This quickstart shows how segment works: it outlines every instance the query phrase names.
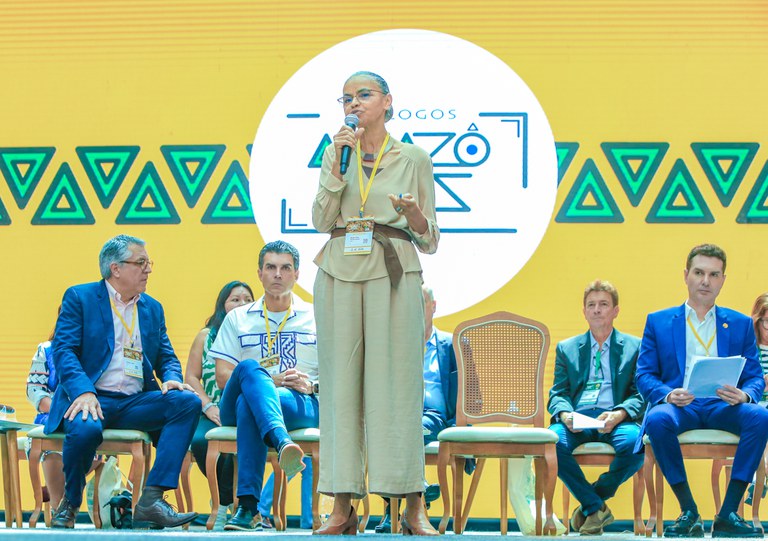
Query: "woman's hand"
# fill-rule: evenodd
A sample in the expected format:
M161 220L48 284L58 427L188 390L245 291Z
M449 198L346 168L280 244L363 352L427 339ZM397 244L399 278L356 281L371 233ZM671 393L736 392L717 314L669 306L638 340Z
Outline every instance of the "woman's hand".
M427 220L412 194L407 193L403 194L387 194L395 211L399 214L405 217L410 229L418 234L422 234L426 232L428 227Z
M215 405L210 406L204 413L204 415L218 426L221 426L220 411L219 407Z
M333 137L333 142L335 149L335 160L332 169L332 174L341 180L343 179L340 170L340 164L342 151L343 147L348 146L351 148L355 148L358 139L361 137L365 130L364 128L360 128L356 131L353 131L348 125L343 125L337 134Z

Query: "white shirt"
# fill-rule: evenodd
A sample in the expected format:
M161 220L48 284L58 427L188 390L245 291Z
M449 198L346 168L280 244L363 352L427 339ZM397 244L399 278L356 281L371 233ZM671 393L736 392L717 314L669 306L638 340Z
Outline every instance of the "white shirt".
M144 384L143 379L125 375L125 359L122 351L126 345L135 349L142 350L142 346L138 313L136 313L136 323L131 336L114 311L117 311L130 328L140 297L140 294L124 303L121 296L108 281L105 281L109 296L114 304L115 310L110 307L112 318L115 338L112 358L107 368L95 383L95 389L102 391L106 391L128 395L136 394L142 391Z
M686 301L684 309L686 320L685 324L686 332L686 357L684 379L687 378L691 368L691 361L693 356L717 356L717 343L716 328L715 305L709 310L702 321L699 320L695 310L689 306ZM712 340L711 344L708 349L704 346L709 344L710 340ZM697 332L695 334L691 327ZM701 339L697 339L696 334Z
M227 315L209 352L212 357L235 365L244 360L251 359L259 360L274 354L280 355L280 373L292 368L308 374L310 381L318 381L317 341L313 307L293 294L291 313L276 340L275 334L286 312L269 313L270 336L274 342L273 350L269 351L263 307L263 297L253 303L233 309Z

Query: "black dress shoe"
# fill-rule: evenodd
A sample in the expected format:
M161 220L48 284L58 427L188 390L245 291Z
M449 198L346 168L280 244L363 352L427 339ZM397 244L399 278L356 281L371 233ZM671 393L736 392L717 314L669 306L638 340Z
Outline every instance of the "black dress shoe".
M60 504L51 520L51 528L67 528L72 529L75 527L75 523L79 508L70 503L65 495L61 500Z
M224 526L224 530L233 531L257 531L262 529L262 517L258 512L254 515L249 509L239 504L234 514Z
M750 523L747 522L735 512L731 512L726 519L716 515L714 518L712 529L712 537L743 538L763 538L763 530L755 527Z
M704 537L704 533L703 524L700 515L696 514L692 511L688 510L681 513L673 525L669 526L664 529L664 537L676 538L679 537Z
M387 506L386 511L380 523L376 525L374 529L375 533L380 534L388 534L392 533L391 524L391 516L389 512L389 506Z
M163 529L167 527L177 527L192 522L199 514L195 512L183 513L177 513L175 509L162 497L158 497L154 499L146 500L142 496L136 506L133 518L133 529Z

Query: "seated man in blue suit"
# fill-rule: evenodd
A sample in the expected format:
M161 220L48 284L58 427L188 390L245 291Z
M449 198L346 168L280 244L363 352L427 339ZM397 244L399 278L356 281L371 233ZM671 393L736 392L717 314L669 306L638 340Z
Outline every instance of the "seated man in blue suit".
M688 255L684 276L688 291L688 299L683 305L648 314L639 356L636 380L639 391L649 404L642 431L649 436L657 462L680 504L681 513L675 523L664 530L665 537L704 537L703 525L687 479L682 454L677 441L678 434L695 429L714 429L727 431L740 436L729 483L723 503L713 522L712 537L763 537L762 531L745 522L737 513L741 499L761 460L768 438L768 411L758 405L765 385L757 351L752 319L732 310L714 305L725 280L726 256L722 249L712 244L695 246ZM693 356L744 356L746 361L737 385L719 388L715 397L697 397L682 387L685 376L690 370ZM642 439L638 439L637 449L642 448Z
M612 325L619 312L619 297L616 288L608 281L596 280L588 285L583 295L583 313L589 325L588 332L560 342L557 346L554 380L550 395L548 407L553 423L550 428L560 436L557 446L558 476L580 502L571 519L571 528L583 535L601 535L604 527L613 522L614 518L605 501L613 496L620 485L630 478L643 466L643 456L632 452L640 429L637 420L643 409L643 402L634 381L640 338L618 332ZM572 454L577 447L588 442L602 442L612 445L616 453L608 471L602 474L594 484L588 482ZM605 428L579 430L573 429L573 411L605 421Z
M53 360L59 380L45 427L46 434L61 430L66 434L63 446L63 467L65 478L65 494L52 520L53 528L73 528L81 504L85 479L105 428L143 430L157 437L156 457L133 517L134 528L157 529L182 525L194 520L198 513L179 514L163 500L163 492L177 487L181 466L194 433L201 410L201 402L190 386L182 383L181 367L168 338L163 309L159 302L144 293L153 264L141 239L120 234L106 242L99 255L99 265L103 280L71 287L65 292L53 339ZM155 375L163 382L158 386Z
M455 426L455 414L457 398L458 378L456 359L452 344L452 335L433 326L433 318L437 308L437 303L432 289L423 284L422 289L425 306L425 340L424 377L425 391L422 421L425 444L436 441L439 432L446 428ZM381 521L375 528L376 533L391 533L391 517L388 502ZM428 504L440 497L439 484L425 486L424 498ZM468 474L474 469L475 460L467 460L465 468Z

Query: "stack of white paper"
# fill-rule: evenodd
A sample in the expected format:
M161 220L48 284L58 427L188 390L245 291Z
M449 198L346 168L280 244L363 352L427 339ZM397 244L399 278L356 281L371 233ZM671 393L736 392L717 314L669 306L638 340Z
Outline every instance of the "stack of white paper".
M691 361L691 366L682 386L697 398L717 397L716 390L726 385L737 386L742 371L746 361L743 356L719 357L694 356Z

